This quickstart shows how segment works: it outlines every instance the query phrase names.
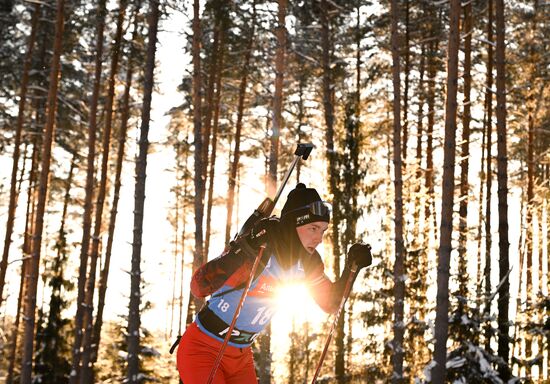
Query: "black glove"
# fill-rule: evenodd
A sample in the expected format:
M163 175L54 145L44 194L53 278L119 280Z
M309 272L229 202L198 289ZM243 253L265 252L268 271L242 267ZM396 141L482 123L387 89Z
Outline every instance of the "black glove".
M371 249L370 245L360 242L352 245L348 252L348 265L350 268L355 264L359 269L364 268L372 264L372 260Z
M274 216L262 219L257 223L255 224L247 237L248 244L254 249L258 249L261 245L266 243L273 238L279 227L279 219Z

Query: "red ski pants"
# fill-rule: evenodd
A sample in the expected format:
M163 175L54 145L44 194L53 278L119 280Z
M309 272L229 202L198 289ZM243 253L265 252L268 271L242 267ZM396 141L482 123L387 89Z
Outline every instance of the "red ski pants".
M219 351L222 344L218 341L203 333L195 323L191 323L182 336L178 347L177 356L177 366L181 379L184 384L205 384L208 379ZM257 384L258 382L255 371L252 352L250 347L240 348L227 346L218 369L214 378L213 384Z

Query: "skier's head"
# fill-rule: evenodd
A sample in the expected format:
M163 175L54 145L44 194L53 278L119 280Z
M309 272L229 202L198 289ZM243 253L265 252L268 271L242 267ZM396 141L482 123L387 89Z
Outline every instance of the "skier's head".
M294 190L289 193L287 200L281 212L281 220L282 228L286 233L292 253L296 252L297 248L304 249L311 255L317 246L321 243L323 235L327 228L330 220L330 209L328 205L322 201L317 191L313 188L307 188L303 183L299 183Z
M299 227L314 222L324 222L328 223L330 220L330 208L320 197L317 191L313 188L308 188L302 183L298 183L295 189L290 192L284 205L281 212L281 222L288 225L292 225L295 227Z

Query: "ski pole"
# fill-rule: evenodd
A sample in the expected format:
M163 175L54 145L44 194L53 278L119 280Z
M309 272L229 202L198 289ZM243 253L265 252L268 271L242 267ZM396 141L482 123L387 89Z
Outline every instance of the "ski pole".
M295 156L286 173L278 189L274 198L267 197L246 221L241 228L237 236L238 237L242 236L248 233L251 229L260 219L268 217L272 212L285 186L288 181L293 170L300 159L307 160L313 148L313 144L309 143L299 143L294 153Z
M358 272L358 266L354 263L351 267L351 272L346 282L342 298L338 309L335 315L334 320L331 327L323 350L314 375L311 384L315 384L318 376L320 372L324 359L328 351L329 346L332 339L333 334L346 301L351 291L352 286L356 276Z
M239 232L238 237L242 236L248 233L257 222L261 219L269 216L272 212L289 178L292 171L301 157L305 161L313 149L312 143L303 144L299 143L294 153L295 157L286 173L280 186L273 200L267 197L247 220ZM207 384L211 384L216 373L226 348L247 295L255 275L256 270L265 249L265 243L260 248L252 267L246 285L243 290L239 303L235 311L233 318L226 334L211 371L208 379Z
M211 384L217 371L227 345L231 336L245 299L249 290L256 270L262 257L263 253L265 249L265 245L262 245L255 259L246 285L244 289L234 315L231 323L228 329L221 347L219 351L209 376L207 383Z

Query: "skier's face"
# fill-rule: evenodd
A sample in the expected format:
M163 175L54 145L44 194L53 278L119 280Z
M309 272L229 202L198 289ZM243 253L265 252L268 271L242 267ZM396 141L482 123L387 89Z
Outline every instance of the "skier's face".
M303 246L309 254L313 253L318 245L322 242L323 236L328 227L328 223L323 221L318 221L297 227L296 230L299 238Z

